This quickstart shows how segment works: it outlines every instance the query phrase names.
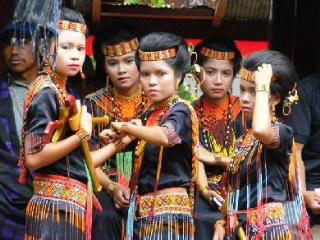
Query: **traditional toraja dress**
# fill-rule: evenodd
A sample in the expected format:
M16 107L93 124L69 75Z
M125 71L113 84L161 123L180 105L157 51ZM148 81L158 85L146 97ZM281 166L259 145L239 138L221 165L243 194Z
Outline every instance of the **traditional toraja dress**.
M139 119L144 112L151 106L150 101L144 96L141 87L136 93L129 97L123 96L119 94L111 88L105 88L87 96L84 102L93 117L108 116L110 117L110 122L115 121L122 121L126 122L135 119ZM101 239L101 236L108 236L108 239L120 240L123 215L121 211L116 209L111 195L104 191L101 191L97 196L104 210L101 215L101 221L99 215L95 214L94 215L93 239ZM112 181L117 182L125 186L129 187L129 183L131 175L132 165L132 161L134 158L134 154L135 144L133 143L126 147L123 151L116 154L113 158L108 160L102 168ZM95 127L90 141L92 150L100 149L103 145L99 142L99 133L104 129L108 129L111 125L100 125Z
M223 102L217 105L210 104L202 97L193 103L199 122L199 136L200 144L207 150L211 152L217 153L222 156L233 156L235 148L236 139L239 135L241 125L240 116L240 102L237 97L228 95ZM197 239L212 239L214 228L214 223L219 219L224 219L216 204L209 205L209 203L201 197L199 197L196 202L196 211L195 224L196 228L195 237ZM226 192L225 188L226 180L226 170L221 167L206 164L205 168L209 186L209 190L213 190L224 198L226 197Z
M0 190L0 240L20 240L24 238L25 226L25 208L29 200L32 196L32 184L22 185L17 182L19 175L19 170L17 164L19 160L19 156L20 144L18 131L20 131L19 125L22 124L23 96L20 91L27 88L26 87L20 86L12 81L12 78L9 74L4 76L0 81L0 100L1 104L0 111ZM10 85L21 88L16 91L12 89ZM22 95L17 96L18 92Z
M50 165L40 168L35 171L34 183L34 194L28 205L26 212L26 239L91 239L91 234L92 212L93 203L98 207L98 203L92 194L92 185L86 169L87 169L84 156L80 147L79 147L61 159ZM36 153L42 150L51 140L45 132L48 123L59 119L59 112L65 105L66 91L60 77L47 69L41 73L32 85L26 97L24 109L24 120L22 138L22 144L20 160L20 166L22 173L19 180L22 183L26 181L26 172L24 161L26 155ZM74 134L68 128L64 136L67 137Z
M247 236L247 239L281 239L310 239L309 226L308 220L299 182L299 176L295 157L293 143L293 135L291 129L286 125L276 122L273 126L275 137L274 142L267 146L255 139L250 129L237 140L237 148L235 152L235 156L229 167L228 190L227 206L228 210L227 221L227 235L232 239L237 239L240 225Z
M136 148L136 156L134 164L131 186L132 193L128 215L126 239L130 239L134 231L134 239L193 239L194 229L193 217L194 189L197 172L197 159L195 155L195 149L198 143L198 125L196 116L192 107L177 98L173 98L163 104L154 106L145 114L144 121L146 126L161 126L168 139L170 147L161 147L149 144L142 140L139 141ZM135 219L134 227L129 223Z

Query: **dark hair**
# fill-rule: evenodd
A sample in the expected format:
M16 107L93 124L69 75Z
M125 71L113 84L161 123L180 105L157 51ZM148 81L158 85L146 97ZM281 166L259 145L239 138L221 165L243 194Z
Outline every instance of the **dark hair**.
M81 13L75 10L63 7L61 8L61 12L60 19L62 20L71 21L69 22L74 22L82 24L86 24L86 23ZM86 36L88 35L88 31L87 29Z
M166 63L173 68L175 74L182 77L182 81L184 79L184 75L189 71L190 67L190 57L187 45L182 37L176 35L171 33L161 32L154 32L149 34L142 38L139 45L139 49L144 52L151 52L160 51L173 48L177 49L177 53L175 58L165 59ZM138 52L137 52L136 56L136 60L138 68L140 68L140 63L141 63Z
M282 109L283 105L283 101L288 95L288 91L292 90L299 77L294 66L290 60L286 56L279 52L270 50L264 50L266 51L261 51L254 53L243 60L242 66L248 70L254 71L260 66L264 63L267 64L271 64L272 68L273 74L276 78L276 80L271 82L270 89L271 95L279 94L280 98L280 103L276 107L276 116L282 118L283 118Z
M239 72L241 64L242 56L234 41L224 38L215 36L204 40L197 44L194 51L197 53L197 62L199 65L203 65L208 59L209 58L205 56L200 53L201 49L204 47L218 51L223 52L234 52L235 56L233 60L231 60L231 61L233 65L233 76L234 76Z
M94 39L92 46L93 50L93 55L96 62L96 78L97 78L99 82L105 83L105 57L102 51L102 46L105 45L113 45L118 44L124 41L128 41L136 37L138 38L138 32L133 28L126 25L127 26L120 26L107 28L107 33L103 28L103 30L96 33ZM111 81L110 84L112 84Z

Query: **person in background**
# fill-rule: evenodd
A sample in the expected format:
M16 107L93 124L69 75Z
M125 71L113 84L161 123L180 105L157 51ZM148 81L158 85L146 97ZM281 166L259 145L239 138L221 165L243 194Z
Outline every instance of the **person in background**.
M0 111L0 202L0 239L5 240L20 240L24 238L25 228L25 210L27 203L32 195L32 184L22 185L18 184L19 170L18 165L20 148L21 130L23 119L23 105L25 97L31 83L37 78L38 68L37 60L31 50L30 38L34 34L35 25L27 23L14 25L12 22L8 22L0 34L1 63L3 62L5 71L1 73L0 86L0 100L1 104ZM14 41L14 34L25 34L25 43L21 45Z

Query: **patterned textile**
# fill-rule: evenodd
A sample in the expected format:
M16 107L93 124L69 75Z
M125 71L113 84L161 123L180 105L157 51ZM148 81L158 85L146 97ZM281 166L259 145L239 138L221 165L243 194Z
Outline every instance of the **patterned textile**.
M151 211L153 212L154 216L167 213L176 214L188 214L191 216L192 211L191 206L190 199L187 193L164 193L162 194L157 194L155 197L153 194L149 194L141 196L139 202L139 216L143 218L148 217Z
M248 221L247 219L248 225L249 239L256 239L259 234L259 228L264 227L265 229L263 236L270 240L275 239L292 239L291 234L289 229L286 225L285 214L285 209L281 203L270 203L264 205L260 211L256 209L252 210L248 210Z
M140 199L137 220L135 223L135 234L134 239L152 239L158 237L161 239L192 239L194 231L194 225L192 215L191 199L186 192L174 192L170 193L160 193L155 196L153 194L149 194L141 196ZM152 217L149 216L152 211Z
M77 205L83 209L85 209L87 197L87 186L75 180L71 179L66 179L62 177L51 175L43 176L39 175L35 177L34 184L34 195L42 198L47 199L63 200Z
M2 78L0 82L0 160L0 219L0 240L22 240L24 235L25 215L25 208L32 195L32 188L31 184L23 185L18 184L17 180L19 176L19 169L17 165L18 163L20 146L19 139L16 128L13 106L13 102L10 94L8 82L8 78L5 74Z
M34 195L29 203L26 212L27 220L26 239L37 239L88 239L85 237L88 226L87 221L87 211L91 201L87 201L89 197L89 193L86 185L76 180L56 175L36 175L34 182Z

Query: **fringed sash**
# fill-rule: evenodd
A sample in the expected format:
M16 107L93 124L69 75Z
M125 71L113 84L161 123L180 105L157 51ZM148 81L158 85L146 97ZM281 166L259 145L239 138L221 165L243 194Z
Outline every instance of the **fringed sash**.
M98 211L102 210L98 200L89 192L87 185L74 179L55 175L37 175L34 180L34 195L27 206L26 213L26 221L27 225L26 234L26 239L41 239L43 233L47 231L52 231L52 239L57 239L61 236L65 236L69 239L83 239L90 240L91 238L92 219L90 219L86 216L92 216L92 207L94 204ZM55 231L46 229L49 226L55 229ZM61 229L66 232L61 233Z

